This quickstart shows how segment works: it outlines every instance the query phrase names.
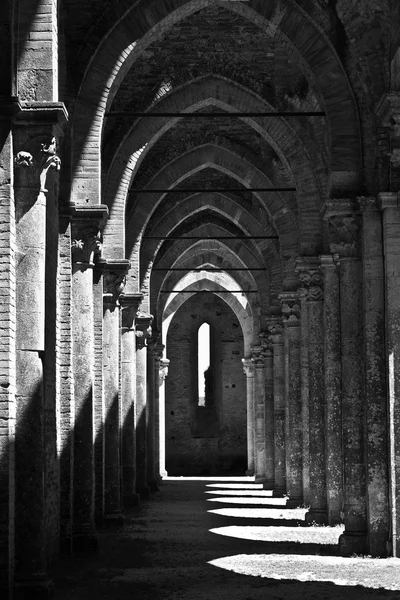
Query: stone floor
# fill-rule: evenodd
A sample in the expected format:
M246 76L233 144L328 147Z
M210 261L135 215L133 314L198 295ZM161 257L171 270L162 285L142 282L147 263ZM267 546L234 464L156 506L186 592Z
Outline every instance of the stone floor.
M56 600L87 600L91 599L134 600L301 600L307 599L330 600L400 600L400 559L373 559L365 557L340 558L337 553L337 540L341 532L341 527L304 527L305 509L287 510L283 499L274 499L248 478L206 480L170 479L163 482L161 490L139 509L129 514L124 527L117 531L105 531L100 534L100 551L97 557L89 560L67 559L60 564L56 574Z

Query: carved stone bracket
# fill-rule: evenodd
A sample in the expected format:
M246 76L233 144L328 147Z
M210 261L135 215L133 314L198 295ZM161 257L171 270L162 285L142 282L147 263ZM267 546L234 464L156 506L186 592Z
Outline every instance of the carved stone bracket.
M26 151L21 151L16 154L14 161L17 167L30 168L32 168L34 164L34 160L32 154Z
M260 343L264 357L268 357L268 356L272 355L272 349L273 347L272 342L272 338L273 336L269 333L264 331L259 334Z
M74 205L71 207L72 225L72 240L71 245L72 257L74 264L80 264L93 265L95 258L100 259L102 248L102 232L108 213L108 208L103 205Z
M299 276L300 281L299 296L310 301L319 301L323 300L323 275L320 268L320 261L318 257L303 257L296 260L296 270Z
M329 245L332 254L338 254L340 258L355 257L359 257L361 245L361 220L359 212L359 206L354 200L344 199L336 199L325 202L323 209L323 217L328 223Z
M49 169L50 170L60 171L61 165L61 160L57 154L57 141L55 137L52 137L48 143L41 143L40 154L36 158L29 151L19 151L15 156L14 160L16 167L29 168L29 169L37 167L39 174L40 188L40 192L45 193L48 191L45 186Z
M384 95L378 103L375 110L377 116L383 126L392 128L392 132L395 137L400 137L400 93L396 92L391 92Z
M119 298L123 291L126 281L126 275L130 267L130 261L125 259L118 260L114 259L105 260L100 258L95 267L103 272L103 299L105 303L119 304Z
M150 314L141 312L137 312L135 320L136 349L141 349L147 346L148 339L152 336L152 329L151 325L154 317Z
M160 386L164 383L165 379L168 375L168 370L170 362L171 361L165 358L161 358L159 364L159 384Z
M339 267L339 256L336 254L330 254L328 255L322 255L319 257L322 269L331 268L338 269Z
M301 308L299 300L299 296L298 292L283 292L278 296L281 302L282 310L282 316L285 326L298 326L300 323L300 314Z
M379 210L377 198L374 196L361 196L357 198L357 200L359 209L362 214L366 212L378 212Z
M72 239L71 244L72 258L74 263L90 264L94 264L95 257L100 257L102 249L102 236L100 231L93 228L89 228L79 232L79 239Z
M251 358L247 359L243 358L242 361L243 366L243 370L247 378L248 377L254 377L254 364Z
M264 360L265 356L261 345L259 346L253 346L252 351L252 355L251 360L256 368L264 368Z
M133 330L136 316L139 307L143 299L143 293L130 294L126 294L122 293L119 298L119 303L122 308L122 327L129 330Z

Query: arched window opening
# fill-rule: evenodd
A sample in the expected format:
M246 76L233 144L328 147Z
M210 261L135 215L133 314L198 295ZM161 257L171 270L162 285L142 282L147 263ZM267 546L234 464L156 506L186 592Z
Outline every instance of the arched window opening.
M207 323L203 323L198 331L198 337L197 341L198 347L198 406L202 407L213 406L213 377L211 365L211 344L210 325Z

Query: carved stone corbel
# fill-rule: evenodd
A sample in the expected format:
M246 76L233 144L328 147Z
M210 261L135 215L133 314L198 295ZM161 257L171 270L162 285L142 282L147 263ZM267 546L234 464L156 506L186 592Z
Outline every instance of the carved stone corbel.
M343 199L336 199L325 202L322 210L324 219L328 222L329 247L332 254L337 254L340 258L359 257L361 250L361 218L359 212L359 206L355 200Z
M299 296L308 300L309 301L322 301L324 296L323 285L323 275L321 270L319 257L302 257L296 260L296 270L299 276L300 281Z
M40 191L45 193L48 191L45 187L48 172L51 168L51 170L60 171L61 165L61 160L57 154L57 141L54 136L48 144L41 144L41 153L44 158L40 167Z
M92 228L90 228L81 231L78 239L72 239L71 245L72 257L74 263L94 264L95 257L100 257L102 249L102 236L100 231Z
M299 300L299 296L298 292L283 292L278 296L281 302L282 310L282 318L285 326L299 326L300 322L301 308Z
M138 311L136 315L135 322L136 348L136 349L140 350L147 346L148 339L152 336L152 329L151 325L154 317L150 314Z
M165 381L165 379L168 375L168 370L170 362L171 361L165 358L161 358L159 364L159 386L161 387Z
M243 367L243 371L247 378L254 377L254 364L251 358L247 359L243 358L242 361Z

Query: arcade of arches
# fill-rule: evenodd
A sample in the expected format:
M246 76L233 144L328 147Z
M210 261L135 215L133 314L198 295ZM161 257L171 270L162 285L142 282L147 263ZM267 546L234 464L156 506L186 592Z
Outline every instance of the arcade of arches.
M2 0L0 8L0 313L0 551L1 597L34 598L60 554L95 551L96 529L108 522L122 523L123 511L146 500L168 474L251 474L277 495L288 495L290 506L308 505L307 521L328 524L345 523L338 547L343 555L400 556L400 8L398 0L25 0ZM211 328L204 398L199 394L198 331L205 322Z

